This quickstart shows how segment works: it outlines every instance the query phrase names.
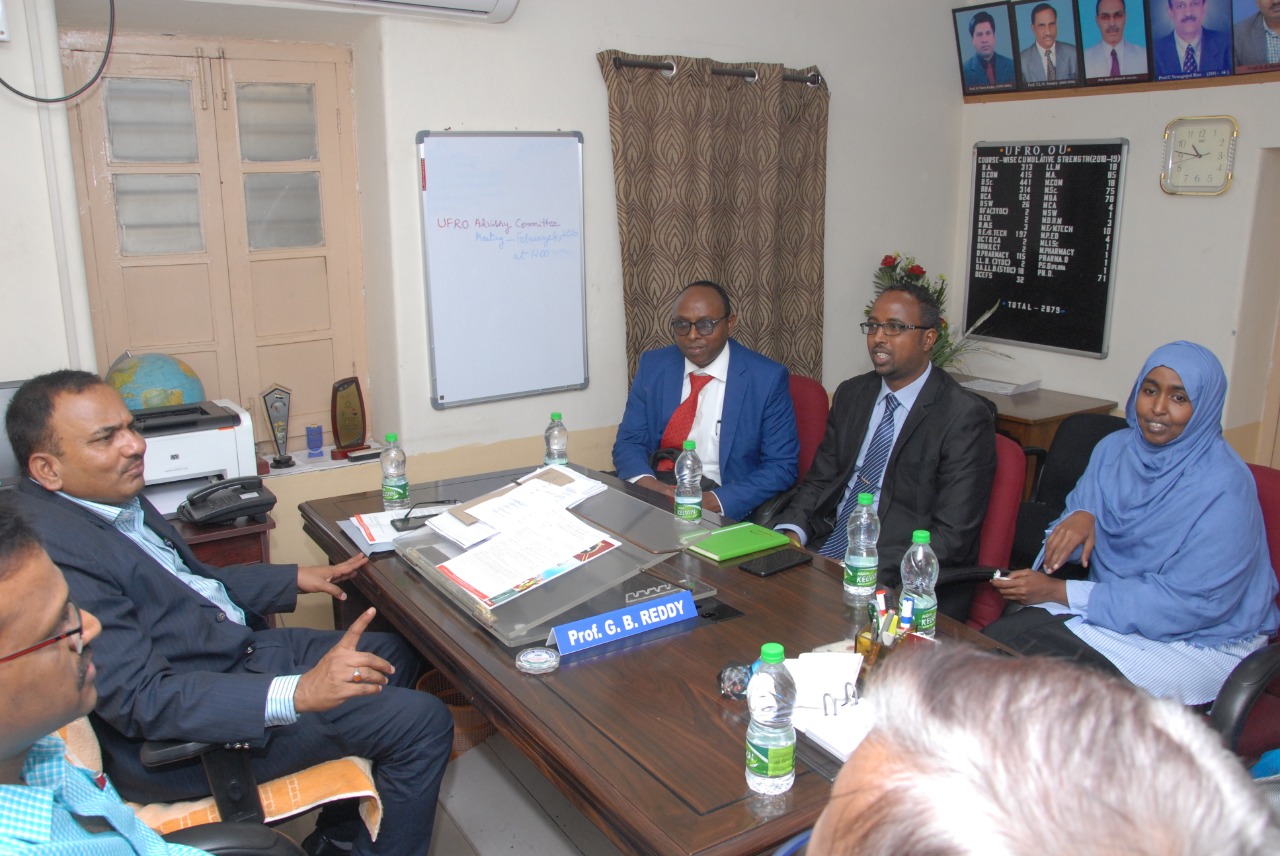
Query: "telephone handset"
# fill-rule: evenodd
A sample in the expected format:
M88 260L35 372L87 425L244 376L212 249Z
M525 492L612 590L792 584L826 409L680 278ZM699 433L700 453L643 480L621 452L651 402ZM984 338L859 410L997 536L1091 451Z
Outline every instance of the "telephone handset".
M243 516L265 515L273 508L278 499L262 484L262 479L254 476L239 479L218 481L192 492L177 510L177 518L198 525L205 525L229 522Z

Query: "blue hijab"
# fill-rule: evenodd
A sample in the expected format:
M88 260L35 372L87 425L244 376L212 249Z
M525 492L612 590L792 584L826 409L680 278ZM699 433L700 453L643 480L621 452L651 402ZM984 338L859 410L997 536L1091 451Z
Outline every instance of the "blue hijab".
M1106 437L1095 450L1084 475L1068 498L1065 516L1080 508L1094 514L1096 542L1090 565L1090 580L1096 583L1088 596L1088 622L1161 641L1185 640L1204 647L1274 633L1280 620L1276 605L1277 579L1272 569L1255 484L1245 464L1222 438L1221 420L1227 385L1225 373L1215 355L1201 345L1181 341L1161 346L1146 360L1125 406L1129 429ZM1147 373L1161 365L1178 373L1194 410L1182 433L1167 444L1155 445L1146 440L1137 424L1136 401Z

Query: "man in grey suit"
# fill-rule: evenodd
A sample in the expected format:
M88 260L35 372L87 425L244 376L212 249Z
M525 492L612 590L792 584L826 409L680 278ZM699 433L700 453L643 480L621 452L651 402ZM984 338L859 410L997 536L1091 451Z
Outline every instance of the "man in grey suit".
M1023 68L1023 80L1029 83L1043 83L1049 81L1074 81L1081 73L1075 58L1075 44L1057 41L1057 10L1046 3L1040 3L1032 11L1032 32L1037 42L1019 54Z
M1085 73L1088 78L1119 77L1146 73L1148 68L1146 50L1123 38L1128 15L1125 0L1096 0L1095 17L1102 41L1085 49Z
M1234 45L1237 67L1280 64L1280 0L1256 0L1258 13L1237 23L1234 28Z
M1024 81L1028 83L1040 83L1056 81L1075 81L1079 75L1076 45L1057 40L1057 11L1048 3L1040 3L1033 8L1031 19L1035 43L1020 53L1021 67Z

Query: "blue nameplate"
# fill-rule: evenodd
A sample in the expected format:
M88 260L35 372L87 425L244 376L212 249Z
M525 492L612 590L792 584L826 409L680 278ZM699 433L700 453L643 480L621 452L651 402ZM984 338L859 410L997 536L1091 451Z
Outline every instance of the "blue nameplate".
M621 639L659 627L696 617L697 610L691 594L687 590L666 597L650 600L621 609L553 627L547 644L554 642L562 655L579 651L601 644Z

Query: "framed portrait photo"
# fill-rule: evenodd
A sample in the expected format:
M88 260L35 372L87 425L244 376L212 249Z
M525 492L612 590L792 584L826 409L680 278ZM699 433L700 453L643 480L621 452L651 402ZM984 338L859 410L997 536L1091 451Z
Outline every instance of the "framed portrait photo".
M1280 70L1280 0L1233 0L1233 39L1234 69L1236 74Z
M1017 67L1020 88L1029 90L1079 86L1082 81L1082 65L1080 56L1077 20L1074 0L1021 0L1010 5L1015 19L1018 50Z
M1154 77L1157 81L1228 75L1233 73L1232 12L1230 0L1147 0L1152 43L1151 54Z
M952 10L963 93L967 95L1015 90L1017 83L1014 57L1014 39L1009 7L1006 3L974 6Z
M1102 85L1150 80L1150 70L1147 31L1147 7L1144 0L1076 0L1083 59L1085 80L1088 85Z

